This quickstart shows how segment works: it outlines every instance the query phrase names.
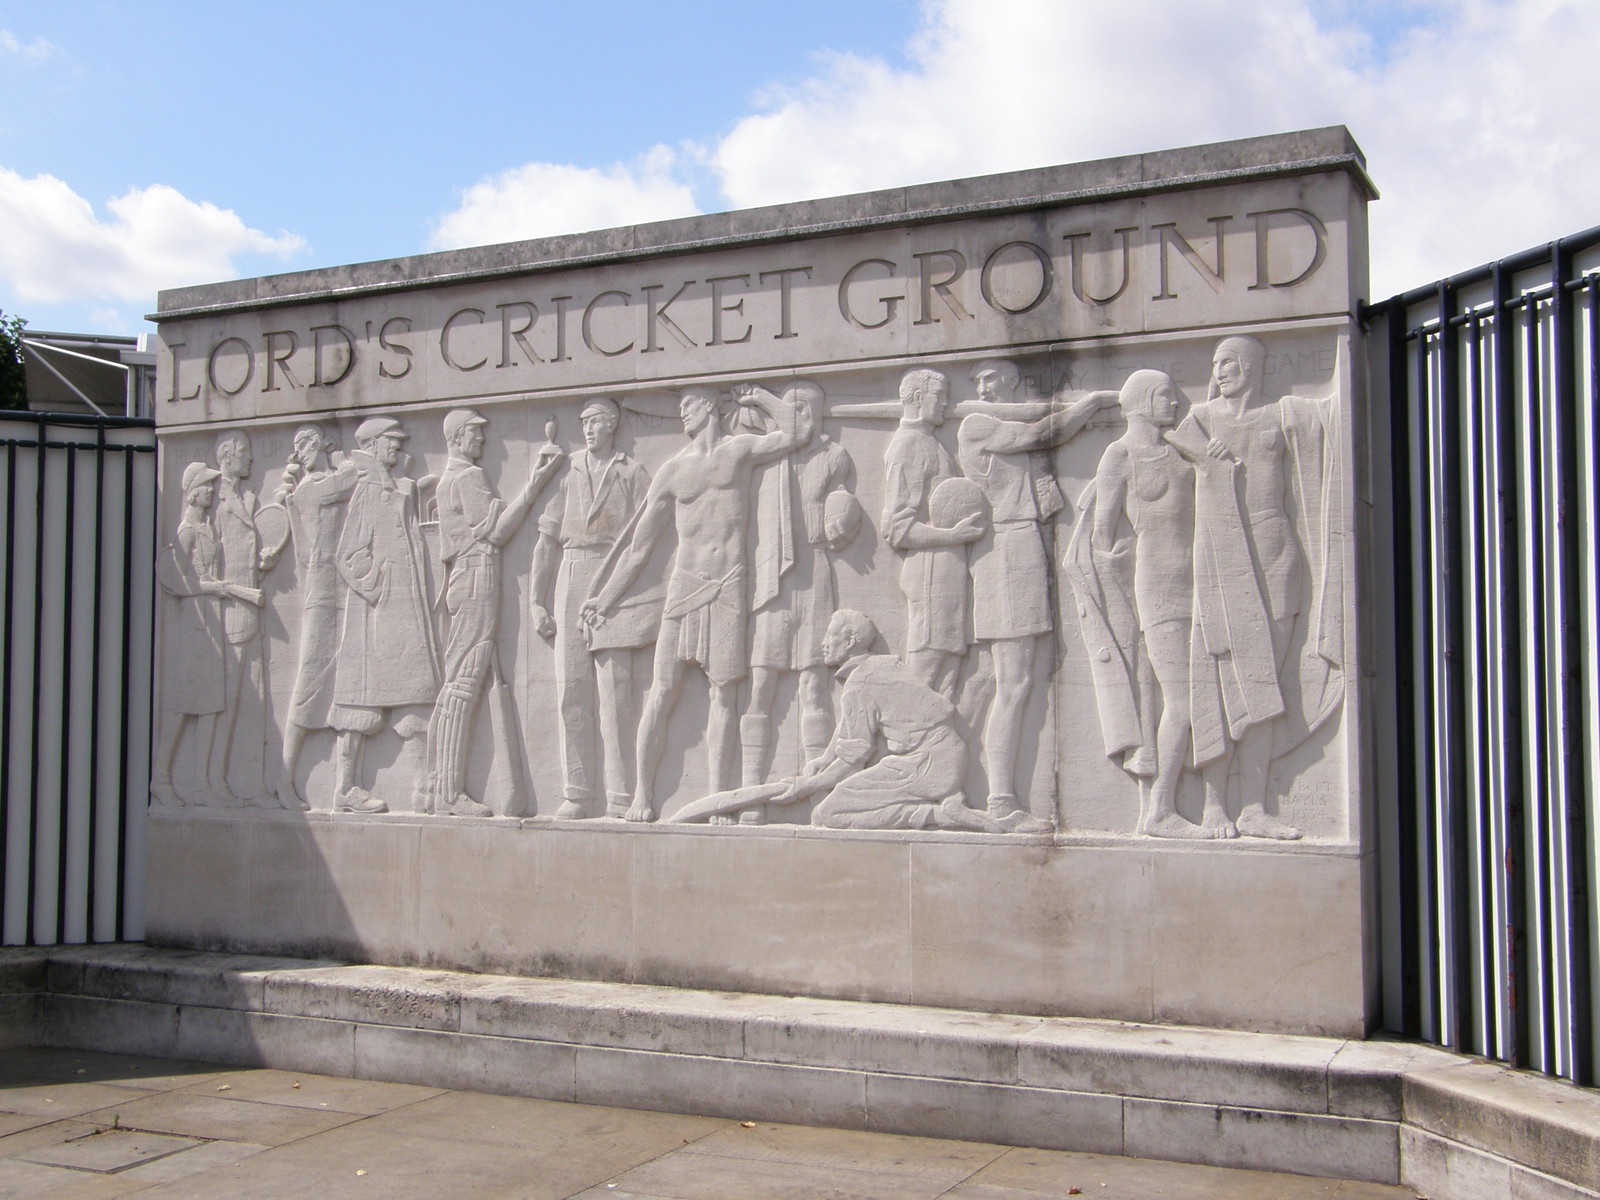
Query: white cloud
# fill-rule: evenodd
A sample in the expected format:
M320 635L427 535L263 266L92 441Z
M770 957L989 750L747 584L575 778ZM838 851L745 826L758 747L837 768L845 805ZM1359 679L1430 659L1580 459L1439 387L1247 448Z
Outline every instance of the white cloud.
M601 169L549 163L531 163L478 182L465 191L457 208L440 219L429 241L429 249L446 249L539 237L692 215L698 211L690 186L678 175L684 163L671 148L658 145L633 164L615 164Z
M36 60L47 58L59 53L59 48L42 38L36 38L31 42L24 44L15 35L5 30L0 30L0 51L16 54Z
M51 303L69 300L114 299L152 303L158 289L235 277L234 258L249 253L284 258L304 250L304 240L286 232L275 237L248 227L236 213L189 199L165 184L132 190L106 202L107 220L64 182L48 174L29 178L0 167L0 260L0 275L23 300Z
M796 87L771 91L709 154L729 203L741 207L1341 123L1357 136L1385 199L1372 209L1374 294L1382 296L1594 223L1600 149L1588 95L1593 46L1600 45L1600 6L1585 0L1415 0L1402 15L1398 44L1375 47L1354 20L1373 6L1349 2L1202 0L943 0L928 7L904 69L876 60L836 55Z
M1600 129L1589 97L1593 50L1600 42L1600 4L1585 0L1139 0L929 0L903 66L850 55L825 55L799 84L766 89L726 135L702 151L658 147L637 164L597 169L534 163L474 185L436 228L431 246L443 248L685 215L695 211L692 185L710 171L729 207L745 207L1345 123L1368 155L1370 174L1385 197L1371 209L1372 295L1382 297L1594 224L1600 184Z

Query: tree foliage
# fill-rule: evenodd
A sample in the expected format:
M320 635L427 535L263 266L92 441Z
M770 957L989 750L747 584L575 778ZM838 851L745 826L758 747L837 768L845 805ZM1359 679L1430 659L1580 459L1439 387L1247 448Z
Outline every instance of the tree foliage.
M0 309L0 409L24 409L27 403L25 374L22 356L22 331L26 323L23 318L7 315Z

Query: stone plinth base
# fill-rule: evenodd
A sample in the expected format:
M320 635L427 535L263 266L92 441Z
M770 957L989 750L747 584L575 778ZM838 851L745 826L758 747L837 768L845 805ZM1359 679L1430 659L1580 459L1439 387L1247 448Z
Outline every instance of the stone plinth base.
M1269 1035L608 984L510 978L120 947L0 951L0 1044L33 1044L185 1058L592 1103L1125 1155L1406 1184L1438 1200L1502 1200L1506 1195L1595 1200L1592 1181L1600 1175L1600 1094L1417 1045Z
M321 956L385 964L1036 1014L1212 1026L1253 1031L1355 1037L1365 1034L1370 969L1363 956L1362 861L1352 850L1308 844L1166 843L1153 839L879 832L848 836L801 827L595 829L595 823L497 818L228 815L154 810L150 825L149 942L201 950Z

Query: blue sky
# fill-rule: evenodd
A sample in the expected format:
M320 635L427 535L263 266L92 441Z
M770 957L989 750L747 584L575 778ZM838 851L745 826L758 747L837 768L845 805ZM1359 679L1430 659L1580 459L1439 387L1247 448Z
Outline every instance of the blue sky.
M1275 0L857 0L853 3L423 3L62 0L50 5L0 0L0 309L26 316L34 327L139 332L157 288L420 251L1343 122L1365 147L1384 200L1373 209L1374 295L1382 295L1600 221L1593 176L1600 149L1583 84L1600 41L1600 6L1583 0Z

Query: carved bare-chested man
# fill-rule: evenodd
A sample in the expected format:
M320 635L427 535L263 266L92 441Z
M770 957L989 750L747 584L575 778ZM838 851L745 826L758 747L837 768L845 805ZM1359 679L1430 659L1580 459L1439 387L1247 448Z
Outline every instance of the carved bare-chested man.
M707 734L711 792L732 787L730 753L737 740L737 685L748 674L746 556L749 490L754 468L788 453L798 442L796 406L755 385L742 385L734 390L741 401L758 407L777 428L762 434L725 434L719 421L719 394L709 387L691 387L681 392L680 415L689 443L666 463L649 487L641 514L607 577L582 608L584 621L601 624L637 579L656 544L675 526L677 544L656 651L654 676L644 707L637 740L637 780L633 802L623 815L632 822L655 820L654 777L664 746L666 724L688 663L700 666L710 684L711 710Z

